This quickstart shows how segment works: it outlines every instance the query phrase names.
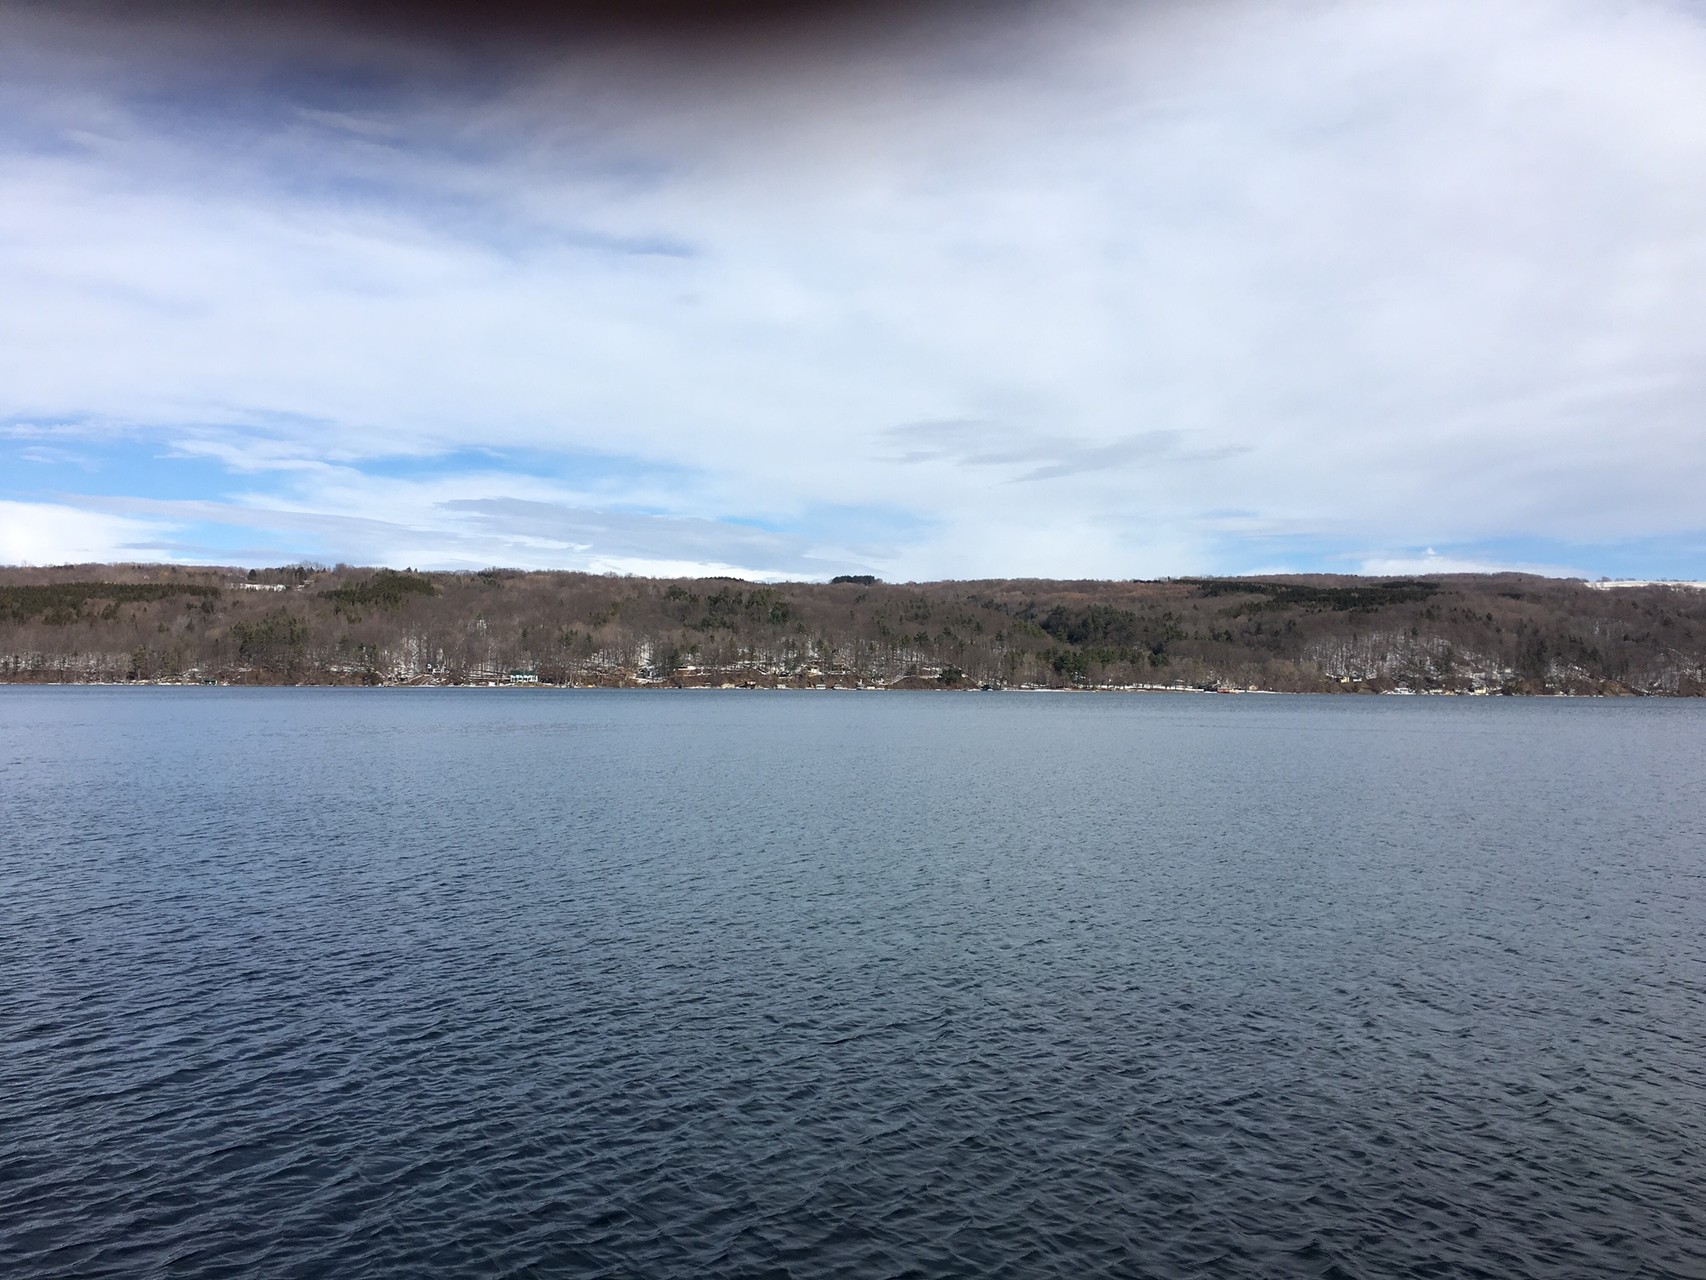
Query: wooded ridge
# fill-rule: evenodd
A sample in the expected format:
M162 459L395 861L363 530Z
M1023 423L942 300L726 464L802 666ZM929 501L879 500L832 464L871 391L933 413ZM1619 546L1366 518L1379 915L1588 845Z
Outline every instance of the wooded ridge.
M466 573L298 565L258 571L149 564L0 568L0 682L214 682L266 684L492 684L994 688L1170 687L1310 691L1700 695L1706 691L1706 591L1693 584L1620 585L1510 574L1380 578L1315 575L1115 581L994 580L891 584L861 575L825 583L758 583L729 578L661 579L495 569Z

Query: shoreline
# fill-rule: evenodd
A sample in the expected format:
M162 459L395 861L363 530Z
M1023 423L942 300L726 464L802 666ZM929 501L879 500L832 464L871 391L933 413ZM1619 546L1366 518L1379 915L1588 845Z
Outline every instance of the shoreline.
M328 690L372 692L427 691L459 691L532 693L622 692L627 693L821 693L1122 695L1278 696L1286 697L1353 698L1390 697L1505 699L1564 699L1610 701L1662 700L1687 702L1701 699L1702 695L1631 690L1618 693L1550 691L1368 689L1304 690L1208 688L1181 686L1100 686L1088 687L1018 686L982 687L970 685L933 687L913 685L676 684L665 681L606 684L553 684L533 682L474 682L458 683L386 682L382 683L342 682L135 680L0 680L0 688L271 689Z
M1458 575L1397 579L1322 576L1104 581L855 582L760 584L723 579L616 578L563 572L426 573L346 566L255 571L139 565L93 565L0 572L0 683L218 683L243 684L661 687L679 685L1093 691L1379 693L1426 696L1706 696L1706 595L1651 584L1613 592L1522 575Z

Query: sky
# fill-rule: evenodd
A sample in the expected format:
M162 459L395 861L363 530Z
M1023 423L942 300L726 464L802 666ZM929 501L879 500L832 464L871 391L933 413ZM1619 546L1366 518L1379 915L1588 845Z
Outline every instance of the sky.
M1392 574L1510 569L1587 577L1706 578L1706 5L1697 0L1050 0L592 5L0 0L0 562L346 563L803 579L869 572L890 580L1328 572Z

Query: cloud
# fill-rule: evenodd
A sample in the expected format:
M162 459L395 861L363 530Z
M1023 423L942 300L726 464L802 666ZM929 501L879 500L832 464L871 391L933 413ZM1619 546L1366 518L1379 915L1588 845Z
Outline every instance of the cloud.
M527 542L560 556L586 557L586 566L594 571L631 571L633 566L646 566L644 572L703 573L742 571L761 578L821 577L863 566L825 551L810 539L717 521L580 509L556 504L507 499L454 500L441 505L452 514L472 516L479 525L506 539Z
M1245 451L1240 445L1193 450L1185 433L1172 430L1155 430L1131 433L1100 444L1070 437L971 420L949 421L903 425L887 432L900 450L893 460L907 464L945 462L958 467L1007 469L1015 482L1056 479L1138 463L1152 466L1183 462L1211 461Z
M0 563L35 565L76 563L173 560L167 546L172 526L98 513L58 504L0 501Z
M1526 573L1554 577L1587 577L1584 571L1567 565L1527 563L1517 560L1442 555L1428 547L1421 555L1377 557L1364 560L1360 566L1360 573L1378 576L1418 576L1448 574Z
M619 455L655 478L588 489L537 471L470 487L465 468L387 517L403 545L470 557L494 547L470 502L541 502L577 512L789 527L803 542L790 551L732 540L729 554L802 558L848 542L811 513L883 507L902 536L874 541L888 575L1238 572L1306 543L1323 562L1379 561L1390 547L1461 546L1520 536L1575 547L1638 541L1690 555L1706 461L1706 28L1693 10L1654 1L1611 7L1569 0L1156 4L942 6L727 40L709 57L697 37L484 40L466 50L421 25L311 6L223 27L91 6L0 11L0 419L110 423L168 456L226 468L230 482L207 501L340 516L392 460L459 459L478 449L541 459ZM1650 576L1700 576L1706 564L1635 566ZM0 487L19 502L51 496L11 476Z
M261 462L241 458L234 480L270 479L271 484L229 493L219 500L105 495L68 499L93 516L170 527L174 537L155 542L169 558L225 563L262 559L271 564L303 559L461 568L501 566L667 574L727 574L770 579L826 576L881 568L896 559L898 539L917 532L906 516L880 507L813 511L789 524L763 527L739 520L663 515L641 509L611 509L616 493L633 500L649 492L653 480L640 470L623 471L620 459L609 459L587 486L494 468L433 470L423 475L374 476L349 465L305 464L269 453Z

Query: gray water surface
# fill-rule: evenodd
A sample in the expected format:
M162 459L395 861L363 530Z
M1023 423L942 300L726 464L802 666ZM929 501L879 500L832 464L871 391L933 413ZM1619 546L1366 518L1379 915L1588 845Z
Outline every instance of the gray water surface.
M9 1276L1706 1276L1706 707L1697 703L1089 695L0 688L0 1273Z

